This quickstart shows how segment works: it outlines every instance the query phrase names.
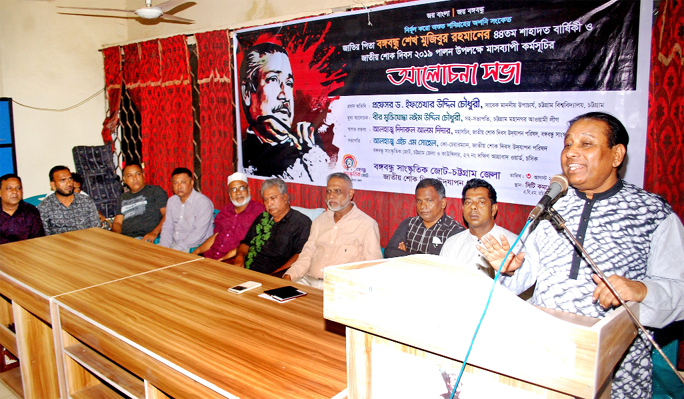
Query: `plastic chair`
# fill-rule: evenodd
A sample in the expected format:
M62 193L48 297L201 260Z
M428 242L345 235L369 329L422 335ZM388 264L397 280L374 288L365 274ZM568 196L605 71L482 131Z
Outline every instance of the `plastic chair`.
M38 206L40 203L48 194L41 194L26 198L23 199L23 200L28 203L35 206Z

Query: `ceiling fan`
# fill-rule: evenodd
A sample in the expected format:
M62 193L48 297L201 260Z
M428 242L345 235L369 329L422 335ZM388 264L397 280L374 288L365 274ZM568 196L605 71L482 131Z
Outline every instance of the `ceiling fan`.
M153 20L157 19L187 23L192 23L196 22L193 20L172 15L165 13L184 3L188 2L188 0L169 0L153 7L150 0L145 0L146 6L136 10L111 9L103 8L70 7L56 6L59 8L85 10L123 12L129 14L134 14L141 18Z

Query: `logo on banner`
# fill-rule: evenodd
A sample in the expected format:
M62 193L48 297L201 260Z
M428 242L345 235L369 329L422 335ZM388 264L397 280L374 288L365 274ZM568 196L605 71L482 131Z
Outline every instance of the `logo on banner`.
M356 169L357 164L357 160L354 156L350 154L346 154L343 158L343 165L344 169L348 171L352 171Z

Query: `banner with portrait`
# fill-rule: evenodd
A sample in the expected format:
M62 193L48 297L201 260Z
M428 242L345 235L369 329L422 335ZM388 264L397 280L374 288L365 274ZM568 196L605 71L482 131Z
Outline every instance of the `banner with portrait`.
M561 172L559 159L569 119L592 110L617 115L631 134L625 179L642 186L646 129L648 77L652 3L627 0L561 1L459 1L413 2L304 19L233 32L238 116L238 149L240 170L255 178L278 176L297 183L325 185L325 176L334 171L348 173L357 189L413 194L417 182L425 177L441 179L449 197L460 197L464 182L475 177L486 179L497 189L500 202L534 205L546 189L551 176Z

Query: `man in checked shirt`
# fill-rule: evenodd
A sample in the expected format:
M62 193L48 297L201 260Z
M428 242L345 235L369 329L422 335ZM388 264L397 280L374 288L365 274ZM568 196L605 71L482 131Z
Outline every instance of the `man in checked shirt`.
M468 181L463 189L463 217L469 229L448 239L442 249L440 255L449 258L458 266L470 268L476 268L493 278L496 272L483 255L477 250L476 245L483 245L480 241L484 235L490 234L498 238L502 234L512 243L516 240L517 235L497 225L495 219L498 209L496 191L486 180L476 178Z
M439 180L429 178L419 181L415 192L417 216L408 218L402 221L387 244L384 254L386 258L402 256L413 254L430 254L439 255L443 245L448 238L464 230L463 226L444 213L447 203L444 185Z

